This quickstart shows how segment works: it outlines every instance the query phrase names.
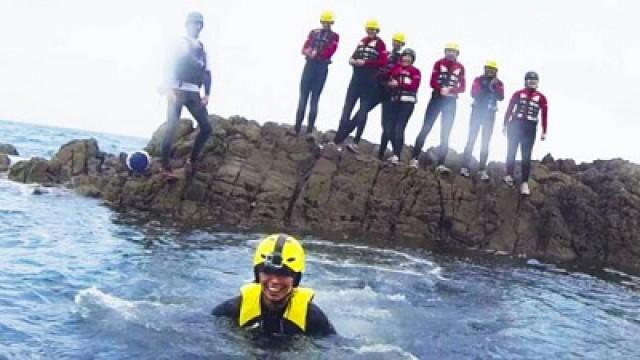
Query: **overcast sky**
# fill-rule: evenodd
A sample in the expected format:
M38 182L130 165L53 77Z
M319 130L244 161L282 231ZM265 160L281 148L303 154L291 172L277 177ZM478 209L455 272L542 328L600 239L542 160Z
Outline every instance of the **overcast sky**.
M377 18L382 26L381 36L388 44L394 31L406 32L409 46L417 50L417 66L426 78L419 92L419 102L406 130L406 142L412 144L422 124L425 109L431 93L427 79L434 61L442 56L444 43L457 40L461 47L460 61L466 66L469 82L480 73L486 59L496 59L500 65L499 75L505 83L508 97L522 86L524 73L532 68L541 74L540 90L549 98L549 136L546 142L537 142L533 152L536 159L550 151L555 157L571 157L580 161L621 157L639 162L640 109L638 99L640 42L634 2L610 0L584 1L522 1L472 0L448 2L417 0L393 1L368 0L190 1L108 1L4 0L0 2L0 119L5 119L147 137L164 121L166 103L156 89L161 81L163 58L167 48L184 33L184 16L191 10L200 10L206 18L202 38L213 62L213 88L209 112L226 116L238 114L261 122L293 123L298 97L299 80L304 62L299 50L309 30L318 26L319 13L328 8L337 13L334 29L342 36L321 100L317 125L321 130L336 129L352 69L347 62L358 40L364 35L363 24L369 18ZM471 100L468 90L458 101L458 110L450 145L460 152L466 140ZM496 125L489 159L503 161L507 143ZM378 143L381 131L379 108L371 113L364 137ZM426 147L435 145L440 136L438 124L427 139ZM502 120L505 103L498 115Z

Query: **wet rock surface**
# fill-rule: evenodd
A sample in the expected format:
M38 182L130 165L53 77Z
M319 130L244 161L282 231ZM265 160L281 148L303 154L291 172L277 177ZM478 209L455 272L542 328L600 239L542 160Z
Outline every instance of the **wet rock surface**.
M335 239L359 239L403 246L427 247L440 246L490 250L560 262L571 262L613 267L637 273L640 269L640 166L620 159L577 165L573 160L554 159L549 155L540 162L532 162L531 197L521 197L516 190L500 181L504 175L503 163L491 163L488 169L492 180L486 182L457 175L462 157L450 149L447 163L453 170L450 175L439 175L433 171L434 148L422 154L420 169L407 168L409 149L404 150L402 165L391 166L376 159L377 145L362 142L358 154L326 144L332 133L314 133L314 140L290 135L290 128L273 123L260 124L240 117L227 119L211 116L217 123L216 131L205 146L199 170L191 176L183 167L197 132L188 121L182 121L176 135L172 161L178 179L169 183L160 176L158 160L163 126L155 132L147 148L155 158L149 174L131 174L123 164L125 154L113 155L101 152L95 139L75 140L63 146L50 161L37 158L16 163L8 174L11 180L46 184L67 184L84 195L102 198L110 206L119 211L130 211L201 226L220 225L316 234Z

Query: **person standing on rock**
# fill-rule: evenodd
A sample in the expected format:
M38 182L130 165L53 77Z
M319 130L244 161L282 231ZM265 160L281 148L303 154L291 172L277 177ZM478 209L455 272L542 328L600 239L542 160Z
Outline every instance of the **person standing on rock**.
M450 174L450 169L444 165L448 149L449 136L454 122L456 112L457 100L458 95L464 92L466 87L465 72L464 66L458 61L459 51L459 45L456 43L450 43L445 46L445 57L439 60L435 63L432 71L430 84L433 89L432 96L427 107L422 128L416 140L409 166L416 168L418 167L418 159L424 144L425 140L432 128L438 116L442 114L440 145L438 155L438 167L435 169L440 173Z
M390 158L390 163L394 165L399 164L400 158L404 144L404 132L407 124L413 112L417 98L417 93L421 80L421 74L419 70L413 66L416 56L416 52L408 48L403 51L400 59L400 63L391 70L390 78L388 85L391 90L390 105L390 112L386 131L392 143L393 151L394 155Z
M484 69L484 75L478 77L474 79L471 91L473 100L469 129L469 133L463 156L463 166L460 171L461 176L470 177L470 172L469 167L474 146L480 129L482 129L482 134L479 171L478 173L482 181L487 181L490 179L486 168L488 158L489 144L493 131L497 109L497 102L504 100L504 84L497 78L498 67L496 61L491 60L486 62Z
M230 299L216 306L212 312L214 316L231 318L241 327L269 336L276 335L298 335L325 336L335 334L335 329L321 309L312 302L315 293L312 289L299 287L305 265L305 256L303 246L294 238L286 234L275 234L267 237L261 241L256 250L253 261L254 267L254 282L243 286L240 291L241 295Z
M310 108L308 116L308 125L306 130L307 134L311 134L314 128L315 121L317 117L319 100L327 77L329 64L331 63L331 58L337 50L339 39L339 35L330 29L334 23L334 14L329 11L324 11L320 17L320 22L323 28L311 30L303 46L302 53L306 59L306 63L303 72L300 84L300 96L296 116L295 131L296 135L300 134L302 125L305 115L307 103L310 96Z
M516 92L512 96L505 115L503 133L507 134L508 142L508 147L506 163L506 175L503 180L512 187L514 181L513 177L514 173L516 152L520 146L522 160L521 164L522 174L522 181L520 187L520 194L529 196L530 192L528 182L530 174L531 155L536 136L539 116L542 112L542 130L541 141L546 140L547 130L548 104L545 96L537 90L539 82L539 75L533 71L528 71L525 76L525 88Z
M190 158L185 165L185 170L192 173L196 171L200 152L213 130L208 118L207 107L209 99L211 86L211 78L210 63L202 43L198 38L204 24L203 14L196 12L191 12L187 17L185 26L187 34L181 40L171 58L171 68L165 83L168 100L168 106L166 130L162 144L162 152L161 159L163 176L169 179L176 179L170 164L171 151L182 108L184 105L193 116L198 124L199 132L195 140ZM204 97L200 95L200 87L204 87Z
M355 153L365 127L368 114L380 101L379 70L387 64L388 56L385 43L378 35L380 31L380 26L377 20L368 20L365 25L367 36L361 40L349 61L353 68L353 74L347 92L338 130L334 139L335 144L341 145L353 130L357 128L354 144L351 144L347 147ZM353 109L357 100L360 101L359 108L353 119L349 120Z
M406 37L404 33L395 33L392 38L392 49L389 56L387 65L381 68L379 77L382 88L380 101L382 104L382 109L381 120L383 132L382 132L378 156L379 160L384 160L385 151L389 142L393 143L392 136L392 131L393 123L391 111L391 90L388 85L390 78L391 71L396 65L400 63L400 59L402 54L402 50L406 43Z

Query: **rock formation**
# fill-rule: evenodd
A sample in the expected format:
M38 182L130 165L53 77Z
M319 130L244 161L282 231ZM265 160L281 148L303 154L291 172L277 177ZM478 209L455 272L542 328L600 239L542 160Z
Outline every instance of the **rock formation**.
M450 150L447 164L455 169L451 176L438 176L432 169L432 151L423 155L421 170L406 167L409 149L403 154L404 164L396 167L384 165L375 158L376 146L365 142L359 154L336 150L335 146L326 145L320 150L316 144L325 143L331 134L315 133L315 142L289 135L287 127L269 123L262 125L236 116L228 120L211 115L218 127L205 147L200 171L193 176L185 176L182 166L189 154L196 132L188 120L181 123L174 148L173 163L179 178L169 184L158 175L159 164L155 160L149 175L132 175L123 164L123 157L101 153L95 140L77 140L63 146L50 161L35 159L14 164L9 175L12 180L48 184L66 183L86 195L100 197L117 211L133 211L197 225L230 225L239 228L264 228L301 233L313 233L337 240L346 238L417 247L446 246L498 251L561 262L572 262L611 267L637 273L640 269L640 166L623 160L598 161L577 165L573 160L555 160L549 155L540 162L534 162L531 182L532 196L524 198L500 180L504 174L503 164L493 163L488 168L493 180L486 183L456 175L461 156ZM147 149L151 154L158 157L163 128L154 133Z

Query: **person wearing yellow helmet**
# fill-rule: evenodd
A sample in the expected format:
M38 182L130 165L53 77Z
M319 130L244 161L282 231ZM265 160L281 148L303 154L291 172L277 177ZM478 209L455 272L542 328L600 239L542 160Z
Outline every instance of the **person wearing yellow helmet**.
M470 172L469 167L473 149L480 129L482 129L482 134L479 169L478 175L482 181L486 181L490 180L486 167L488 156L489 146L494 126L497 109L497 102L504 100L504 84L497 78L498 66L496 61L492 60L486 62L484 69L484 74L474 79L472 86L471 93L473 99L472 110L470 120L468 139L465 148L463 158L463 164L459 174L466 177L470 177Z
M418 158L424 145L425 140L432 128L439 115L442 114L440 141L438 160L438 165L436 169L438 173L446 174L450 173L450 169L444 165L448 149L449 137L455 118L457 103L457 98L459 94L464 93L466 87L465 72L464 66L458 60L458 56L460 52L458 43L447 43L444 50L445 57L437 61L434 65L432 72L430 84L433 89L432 96L427 106L423 126L416 140L409 166L416 168L418 167Z
M240 327L251 329L256 329L266 335L292 335L301 334L315 336L323 336L335 334L335 329L321 309L312 302L314 294L312 289L299 287L300 282L305 268L305 256L303 247L295 238L286 234L274 234L266 237L259 244L253 257L254 277L254 282L244 286L240 289L241 294L220 304L214 308L212 315L219 317L229 317L237 321Z
M300 86L300 94L298 106L296 114L296 122L294 127L296 135L300 135L302 124L305 116L306 108L310 96L310 108L308 116L308 125L306 130L307 134L311 134L313 130L318 111L318 104L328 73L328 67L331 62L331 58L337 50L339 39L339 35L332 30L332 26L335 20L334 12L326 11L321 14L320 18L321 28L312 30L309 34L303 46L302 53L306 60L301 79Z
M390 75L392 70L400 61L402 50L406 43L406 37L404 33L395 33L392 38L392 49L389 58L388 64L384 67L382 69L379 76L382 86L381 98L382 108L382 112L381 117L383 130L378 153L378 157L381 161L384 160L385 151L389 142L395 142L392 138L393 126L393 116L391 112L391 96L392 90L388 85Z
M385 43L378 35L380 31L380 26L377 20L368 20L365 25L366 35L358 44L349 61L353 68L353 74L348 87L339 127L334 139L335 144L340 146L353 130L357 128L354 143L347 147L357 153L357 145L360 140L366 124L368 113L380 102L381 92L378 75L380 70L388 63L388 54ZM351 119L352 112L358 99L360 103L358 111Z

